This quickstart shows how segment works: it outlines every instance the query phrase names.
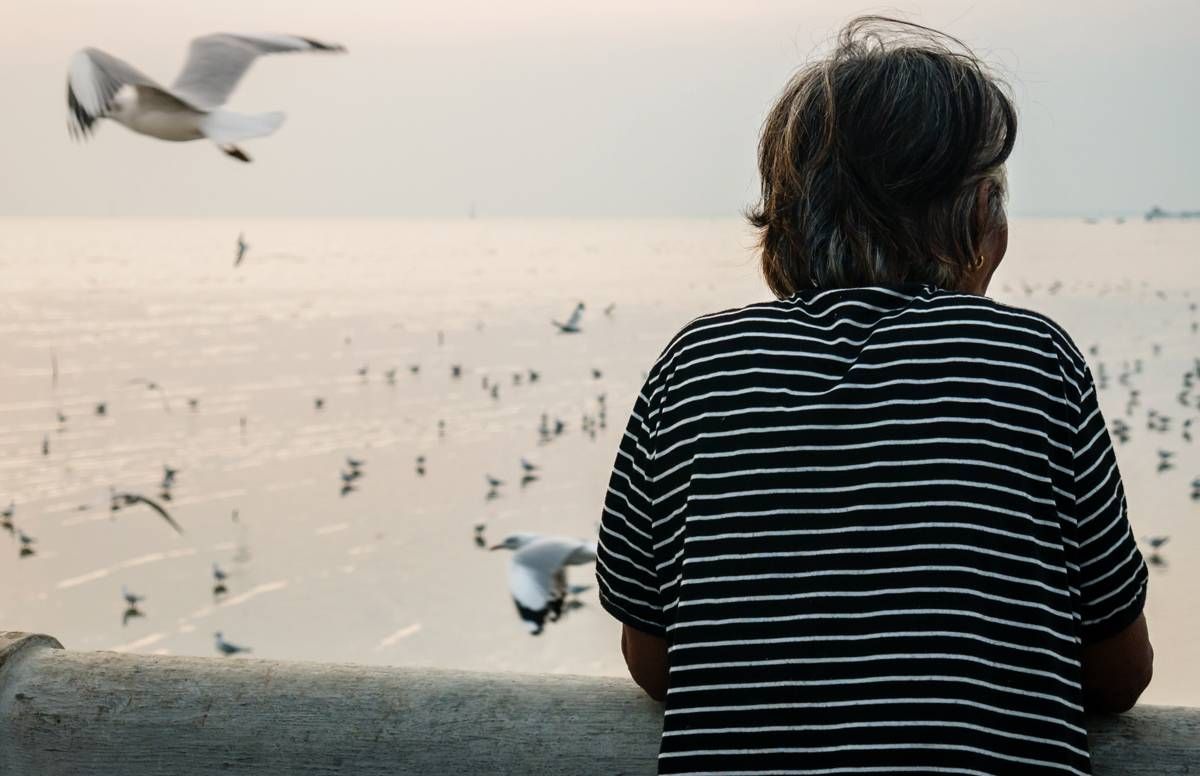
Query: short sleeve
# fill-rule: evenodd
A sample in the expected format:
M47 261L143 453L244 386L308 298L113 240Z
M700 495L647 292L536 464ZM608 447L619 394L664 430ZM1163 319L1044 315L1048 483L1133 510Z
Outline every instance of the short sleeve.
M1084 644L1093 643L1117 634L1137 619L1144 607L1148 575L1145 563L1134 538L1127 514L1127 506L1119 468L1105 421L1100 409L1091 372L1085 366L1082 371L1073 452L1073 489L1077 547L1074 562L1077 566L1081 622L1081 637Z
M637 630L659 636L665 636L665 624L655 563L654 541L652 537L653 481L652 435L647 424L649 415L648 388L644 388L636 401L618 449L605 500L599 535L596 571L601 605L615 618Z

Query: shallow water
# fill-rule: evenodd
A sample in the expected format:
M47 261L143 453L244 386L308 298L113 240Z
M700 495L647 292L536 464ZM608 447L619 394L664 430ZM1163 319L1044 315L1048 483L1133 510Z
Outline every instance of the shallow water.
M489 669L621 674L616 627L586 591L578 607L538 638L527 636L507 596L505 553L482 552L473 543L473 524L485 521L489 541L519 529L590 538L594 531L618 435L644 372L675 329L697 314L768 298L754 268L751 234L737 221L295 221L0 219L0 506L16 501L15 524L36 540L36 555L19 559L17 543L0 534L0 628L48 632L73 648L208 655L214 630L266 657ZM1037 221L1014 221L1009 255L991 286L993 296L1056 317L1110 377L1100 399L1107 418L1128 421L1132 438L1118 449L1136 535L1171 535L1153 572L1148 616L1159 659L1148 702L1200 704L1200 607L1193 592L1200 581L1200 502L1189 498L1200 457L1180 431L1189 416L1200 440L1200 379L1181 404L1182 376L1200 355L1196 242L1200 226L1184 223ZM156 494L164 463L180 470L169 507L186 532L179 536L145 507L108 512L108 487ZM578 299L587 303L582 335L558 335L548 321L567 316ZM356 491L341 496L339 473L347 454L367 461ZM143 616L122 624L121 585L146 597ZM537 431L542 412L567 423L563 435L542 445ZM595 416L606 393L609 425L593 437L581 431L582 417ZM213 600L212 562L229 571L228 594ZM543 467L539 481L519 486L522 455ZM238 232L252 245L242 267L231 267ZM1172 417L1167 432L1147 429L1150 408ZM1159 449L1174 451L1174 469L1157 472ZM488 501L486 473L508 482ZM514 386L512 375L530 369L542 379ZM1141 403L1127 415L1128 387L1141 391ZM591 568L572 569L574 581L590 582ZM495 399L481 387L485 377L501 386ZM428 460L424 478L414 471L418 454Z

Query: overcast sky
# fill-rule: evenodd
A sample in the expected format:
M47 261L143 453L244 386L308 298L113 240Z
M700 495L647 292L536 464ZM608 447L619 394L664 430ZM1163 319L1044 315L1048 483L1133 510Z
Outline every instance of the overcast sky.
M1200 0L934 0L858 6L845 0L436 0L6 0L0 35L0 80L4 93L0 142L0 215L462 216L474 203L481 216L735 216L756 196L755 143L761 119L792 70L816 53L855 11L891 12L956 34L1004 71L1015 90L1022 124L1010 167L1011 209L1017 216L1141 212L1151 206L1200 209ZM293 33L347 45L348 56L280 56L258 61L234 96L230 108L252 112L284 109L289 118L277 135L243 144L255 162L240 165L203 141L175 144L138 136L108 121L88 143L72 144L65 129L65 71L72 52L89 45L111 52L166 84L175 77L191 37L215 31Z

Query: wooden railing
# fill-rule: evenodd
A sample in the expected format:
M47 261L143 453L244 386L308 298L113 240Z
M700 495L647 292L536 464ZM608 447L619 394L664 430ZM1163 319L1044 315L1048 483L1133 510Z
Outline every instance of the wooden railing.
M662 710L628 680L576 676L472 673L459 671L67 651L51 637L0 631L0 776L183 776L217 774L295 775L319 774L455 776L490 774L609 776L654 773ZM1140 707L1124 715L1091 718L1089 722L1096 776L1140 776L1200 773L1200 708Z

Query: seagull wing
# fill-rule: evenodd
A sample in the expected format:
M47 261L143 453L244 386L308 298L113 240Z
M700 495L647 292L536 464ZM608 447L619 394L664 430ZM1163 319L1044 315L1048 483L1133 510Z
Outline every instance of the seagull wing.
M267 54L308 51L340 52L346 50L342 46L323 43L312 39L286 35L265 35L253 36L219 33L196 38L191 42L187 61L171 88L174 93L203 109L211 109L223 105L256 58Z
M111 109L113 98L123 86L144 87L166 95L165 91L159 84L123 60L94 48L85 48L74 55L69 64L67 85L68 129L73 139L84 139L91 133L96 120L107 115Z
M540 614L543 618L548 607L552 592L551 588L552 582L551 575L543 573L537 569L520 563L515 559L510 563L509 574L509 584L511 593L518 606L536 616Z
M169 514L161 505L154 501L138 494L128 494L123 494L124 499L129 503L142 503L150 507L166 520L178 533L183 533L183 529Z
M577 306L567 320L566 325L569 328L577 328L582 320L583 310L582 306Z
M579 547L580 541L553 537L544 537L534 541L514 553L510 566L509 580L511 593L518 604L534 612L544 612L554 600L561 598L564 585L562 567L567 560Z
M597 558L597 547L593 542L579 542L575 549L570 553L564 561L564 565L580 565L595 561Z

